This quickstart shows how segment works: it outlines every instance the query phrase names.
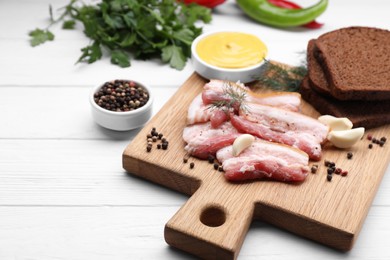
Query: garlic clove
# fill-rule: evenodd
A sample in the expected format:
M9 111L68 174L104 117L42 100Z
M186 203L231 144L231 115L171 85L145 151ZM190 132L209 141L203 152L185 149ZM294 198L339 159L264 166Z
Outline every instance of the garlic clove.
M339 148L348 148L354 145L357 141L361 139L364 134L365 130L363 127L358 127L360 128L348 129L350 130L331 131L328 135L327 139L335 146Z
M339 118L329 115L322 115L324 116L320 116L318 119L320 122L329 126L331 130L335 131L352 129L353 125L353 124L349 119L345 117L343 118Z
M249 134L243 134L241 135L235 139L235 140L232 147L233 156L237 156L243 151L250 146L255 141L255 137Z

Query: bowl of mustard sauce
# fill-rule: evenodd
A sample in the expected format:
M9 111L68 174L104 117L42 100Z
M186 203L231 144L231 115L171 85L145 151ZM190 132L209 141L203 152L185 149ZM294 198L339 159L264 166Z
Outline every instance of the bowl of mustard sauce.
M192 57L192 63L196 72L203 77L209 79L217 79L233 81L238 81L245 83L253 81L259 78L265 69L265 62L267 58L268 48L258 36L247 33L231 31L221 31L203 34L197 37L193 42L191 47Z

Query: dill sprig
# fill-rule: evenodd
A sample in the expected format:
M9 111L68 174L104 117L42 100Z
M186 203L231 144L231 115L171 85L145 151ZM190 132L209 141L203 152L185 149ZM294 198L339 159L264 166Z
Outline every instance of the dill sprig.
M300 66L296 67L289 67L281 65L276 64L267 60L265 62L266 70L261 77L257 78L255 83L252 87L266 87L278 91L288 91L292 92L294 91L298 91L302 80L307 73L307 67L305 63Z
M225 99L215 101L207 108L214 109L221 109L226 113L232 110L240 110L247 111L248 109L246 102L246 97L247 93L246 90L239 86L235 83L227 81L226 81L222 84L224 84L223 88L223 92Z

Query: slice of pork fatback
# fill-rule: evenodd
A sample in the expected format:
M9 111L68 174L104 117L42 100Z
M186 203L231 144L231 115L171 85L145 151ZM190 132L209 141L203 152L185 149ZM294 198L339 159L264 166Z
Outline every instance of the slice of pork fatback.
M318 161L321 157L321 144L325 142L327 135L329 131L329 127L323 124L317 120L299 113L273 107L254 104L250 104L247 111L240 111L240 116L231 116L231 123L239 132L251 134L265 140L289 145L299 149L307 153L311 159Z
M229 109L223 107L218 109L213 109L210 105L206 105L203 103L201 94L198 94L193 100L190 105L188 109L187 118L187 124L189 125L197 123L204 123L210 121L213 128L217 128L219 126L224 122L228 120L228 114L226 111Z
M203 90L202 95L203 103L206 105L212 104L219 101L231 101L231 97L226 93L229 88L233 88L233 91L240 95L245 92L245 103L252 103L272 106L281 108L292 111L299 111L301 102L301 97L299 93L293 92L280 92L260 93L256 93L252 91L247 87L242 84L239 84L232 82L220 80L210 80L210 82L206 83Z
M232 181L237 181L266 178L280 181L295 182L299 182L304 181L309 171L308 161L309 161L308 155L297 149L288 146L257 139L251 146L247 148L237 156L233 156L233 150L232 146L228 146L222 149L217 152L217 159L221 162L225 173L224 175L227 180Z
M215 156L216 152L220 149L227 146L232 144L236 138L240 135L236 129L232 126L230 122L225 122L217 128L213 128L210 122L201 124L197 124L185 127L183 133L183 138L186 143L185 150L191 155L198 158L203 159L207 159L209 155Z

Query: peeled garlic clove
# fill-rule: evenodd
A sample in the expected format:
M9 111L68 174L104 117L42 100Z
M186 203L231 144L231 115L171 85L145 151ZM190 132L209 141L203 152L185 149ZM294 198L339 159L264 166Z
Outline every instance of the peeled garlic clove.
M361 139L364 134L365 129L362 127L359 128L351 129L350 130L332 131L329 133L327 139L335 146L339 148L348 148L355 144L357 141Z
M321 116L317 119L322 123L327 125L330 127L331 131L334 130L334 131L345 130L351 129L353 126L352 122L347 118L339 118L329 115L325 115Z
M255 137L249 134L243 134L241 135L235 139L235 140L232 147L233 149L233 156L237 156L244 150L250 146L254 142L255 138Z

